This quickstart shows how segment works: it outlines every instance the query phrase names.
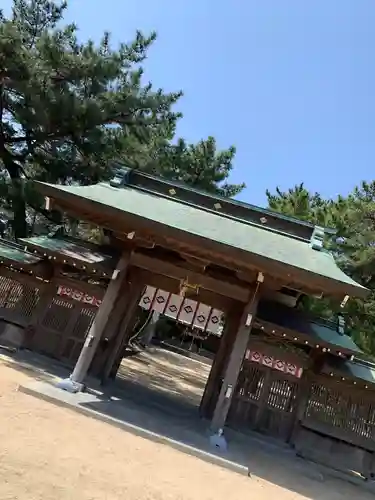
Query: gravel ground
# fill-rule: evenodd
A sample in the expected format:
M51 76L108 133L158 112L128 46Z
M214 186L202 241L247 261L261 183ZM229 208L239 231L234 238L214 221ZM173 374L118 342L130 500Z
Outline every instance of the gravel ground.
M142 500L151 499L164 500L253 499L260 500L274 498L285 500L309 498L319 500L347 500L357 498L362 500L374 498L346 483L330 481L324 483L301 477L299 493L278 486L258 477L248 478L206 463L165 446L149 441L103 423L17 392L18 385L28 383L34 375L16 370L17 364L11 365L0 358L0 496L1 500L71 499L78 500Z

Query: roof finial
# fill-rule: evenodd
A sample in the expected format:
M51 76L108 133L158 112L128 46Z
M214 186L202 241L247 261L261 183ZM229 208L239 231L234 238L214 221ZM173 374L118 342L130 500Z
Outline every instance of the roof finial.
M310 245L314 250L318 250L319 251L323 248L325 231L323 227L319 226L315 226L310 241Z
M131 172L132 174L132 169L127 167L121 167L115 170L115 174L114 176L110 182L110 186L113 187L122 187L127 184L129 183Z

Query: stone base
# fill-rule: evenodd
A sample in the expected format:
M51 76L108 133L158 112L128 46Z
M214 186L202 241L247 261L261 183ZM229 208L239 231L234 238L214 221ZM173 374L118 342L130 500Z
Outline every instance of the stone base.
M68 392L73 393L83 392L85 388L84 384L73 381L71 378L67 378L62 380L57 383L57 387Z
M220 431L216 433L211 435L209 439L210 443L210 445L214 447L222 452L226 452L228 447L226 439L222 431Z

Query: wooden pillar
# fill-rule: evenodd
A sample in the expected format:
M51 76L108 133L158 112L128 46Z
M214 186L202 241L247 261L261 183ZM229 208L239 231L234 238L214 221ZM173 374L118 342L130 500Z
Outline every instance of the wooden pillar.
M95 354L94 358L90 367L89 372L95 376L101 376L106 362L116 337L123 317L128 306L128 302L132 296L131 291L131 277L128 278L122 282L121 288L107 323L104 335L103 335L100 343L100 347Z
M116 267L101 304L94 320L90 328L79 357L71 376L58 384L61 388L71 392L77 392L83 389L83 383L96 351L104 331L107 325L115 303L121 290L123 284L127 277L130 258L130 252L124 252Z
M223 377L223 374L228 363L230 353L232 350L239 326L242 313L242 305L238 307L235 307L226 313L225 323L222 335L217 352L216 352L201 401L199 411L201 417L211 419L220 390Z
M233 345L228 364L226 368L225 374L211 422L211 430L215 433L220 433L224 428L238 377L249 340L254 318L256 313L259 299L259 295L260 281L252 293L250 300L243 309L236 338ZM263 274L261 278L263 281Z
M121 320L118 325L117 331L117 335L113 338L113 342L105 362L101 375L101 379L102 383L105 383L113 372L113 368L120 355L129 336L129 332L133 326L136 312L144 287L144 283L135 277L129 285L128 292L129 299L124 306L124 313ZM117 374L119 363L116 370Z

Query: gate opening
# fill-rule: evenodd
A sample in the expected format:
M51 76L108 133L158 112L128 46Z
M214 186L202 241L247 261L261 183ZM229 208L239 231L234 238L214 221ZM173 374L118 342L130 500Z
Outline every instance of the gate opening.
M116 375L116 381L125 387L127 391L141 393L149 399L163 401L173 408L173 403L178 404L182 407L198 408L200 404L216 351L220 342L224 319L222 311L196 301L192 298L170 293L147 285L139 303L138 320L130 340L124 350L122 360Z

